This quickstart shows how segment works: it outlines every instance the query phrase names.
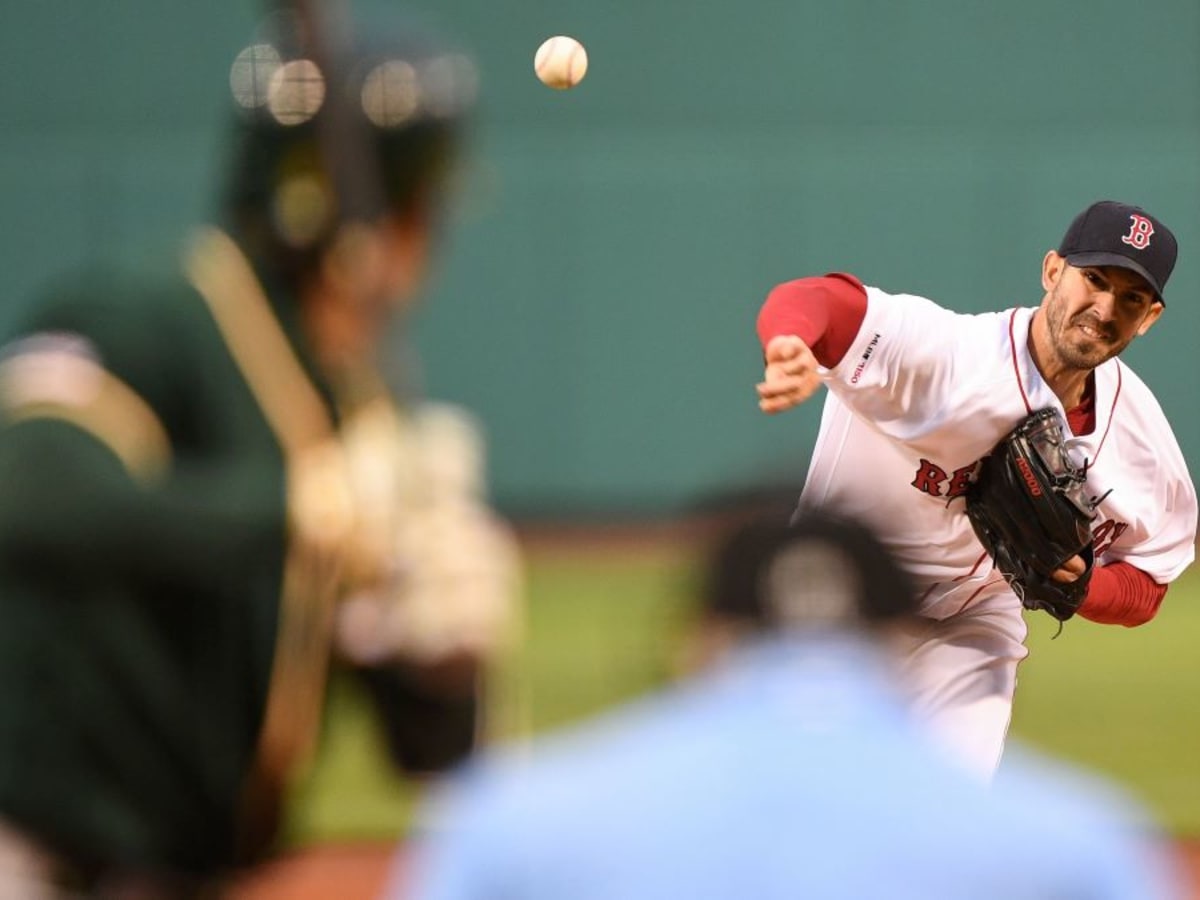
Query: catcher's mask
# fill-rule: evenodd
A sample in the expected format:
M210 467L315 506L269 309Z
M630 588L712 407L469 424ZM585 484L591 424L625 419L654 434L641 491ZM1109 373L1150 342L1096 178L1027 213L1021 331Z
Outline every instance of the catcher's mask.
M255 262L288 280L312 261L346 222L373 223L389 213L404 213L422 199L436 200L447 179L476 90L476 73L469 59L410 27L373 30L369 37L315 33L317 24L279 13L261 25L257 38L237 55L230 72L235 128L232 170L225 201L232 231Z

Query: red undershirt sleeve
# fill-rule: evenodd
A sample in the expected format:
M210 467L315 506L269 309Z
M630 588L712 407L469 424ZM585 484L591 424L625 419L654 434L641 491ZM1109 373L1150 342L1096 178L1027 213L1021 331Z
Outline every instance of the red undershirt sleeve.
M822 277L810 277L782 283L771 290L758 316L757 331L764 349L771 339L780 335L797 335L807 344L820 364L828 369L836 366L845 355L860 329L867 311L867 297L865 288L853 275L833 273Z
M1087 596L1077 613L1084 618L1102 624L1116 624L1132 627L1149 622L1156 614L1167 591L1167 585L1158 584L1152 577L1129 563L1117 562L1096 569L1093 573Z
M1132 627L1148 622L1156 615L1167 590L1167 586L1158 584L1147 574L1129 563L1119 562L1097 568L1094 572L1087 596L1079 611L1079 615L1091 621L1103 624L1116 624ZM1079 405L1067 411L1068 426L1075 435L1089 434L1095 429L1095 403L1094 380L1090 380Z

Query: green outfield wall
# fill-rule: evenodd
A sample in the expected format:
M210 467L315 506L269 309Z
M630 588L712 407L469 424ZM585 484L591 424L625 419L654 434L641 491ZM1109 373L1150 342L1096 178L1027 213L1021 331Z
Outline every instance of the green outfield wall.
M1182 249L1165 318L1128 358L1159 395L1194 471L1200 470L1197 348L1200 336L1200 5L1194 0L977 0L716 3L678 0L444 1L419 7L460 37L480 63L483 112L439 272L416 326L427 392L475 407L488 430L496 498L512 512L588 516L671 513L718 488L766 479L798 481L817 428L816 406L771 420L757 413L753 387L761 371L753 317L766 291L782 279L840 269L892 291L922 293L963 312L1039 301L1039 262L1077 211L1094 199L1117 198L1145 205L1176 230ZM108 257L136 261L156 253L212 208L227 67L256 20L253 4L110 0L6 0L0 32L0 180L5 323L50 271L74 261ZM591 68L573 92L551 92L532 76L532 55L544 36L571 33L588 45Z

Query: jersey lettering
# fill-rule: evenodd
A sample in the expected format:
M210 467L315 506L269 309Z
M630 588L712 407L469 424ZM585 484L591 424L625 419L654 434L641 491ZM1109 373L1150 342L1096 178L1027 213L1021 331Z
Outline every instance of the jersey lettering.
M935 497L942 497L941 482L948 478L946 471L930 461L922 458L913 481L911 485L920 491Z
M1150 243L1150 239L1154 231L1153 223L1146 217L1136 214L1131 214L1132 223L1130 233L1121 238L1122 242L1130 245L1137 249L1145 249Z
M973 464L959 468L952 473L947 490L947 496L952 499L961 496L965 494L971 482L971 478L977 467L977 462Z
M1128 528L1128 523L1120 522L1110 518L1101 523L1093 532L1094 555L1099 556L1110 548Z
M969 487L972 475L977 467L976 462L947 473L945 469L926 459L921 459L911 485L920 491L935 497L945 496L950 500L964 495ZM947 483L943 494L943 482Z

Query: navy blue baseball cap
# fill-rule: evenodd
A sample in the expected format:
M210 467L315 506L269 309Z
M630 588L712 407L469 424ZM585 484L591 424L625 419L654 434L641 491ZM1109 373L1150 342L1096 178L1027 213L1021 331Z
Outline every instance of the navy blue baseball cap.
M1074 266L1118 266L1132 271L1144 278L1154 291L1159 301L1164 303L1163 289L1175 265L1177 254L1177 243L1172 231L1142 208L1113 201L1099 201L1088 207L1073 220L1056 252Z

